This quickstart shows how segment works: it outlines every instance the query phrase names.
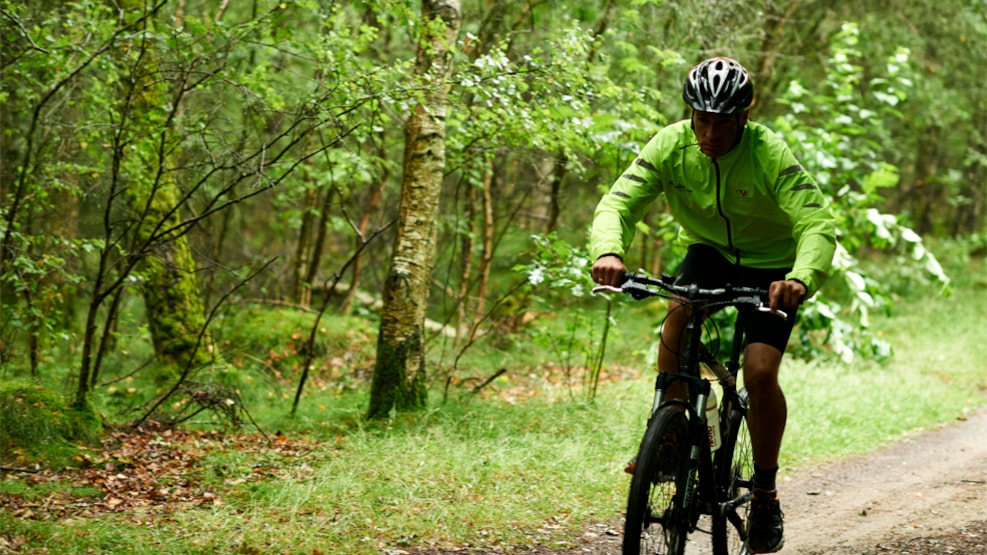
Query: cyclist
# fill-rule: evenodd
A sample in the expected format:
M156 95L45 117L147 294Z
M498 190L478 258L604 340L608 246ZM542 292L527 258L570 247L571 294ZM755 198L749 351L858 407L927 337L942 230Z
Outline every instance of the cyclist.
M676 275L677 283L698 283L701 288L713 288L728 284L769 289L768 303L772 311L783 309L791 315L785 320L768 313L751 313L747 320L748 343L743 370L750 401L748 420L755 464L753 497L748 525L748 548L754 553L774 553L783 546L783 518L776 487L779 454L787 416L787 402L778 381L780 364L791 332L799 303L816 292L829 273L835 249L835 226L825 195L780 138L764 126L748 119L755 92L749 72L739 63L731 58L717 57L703 61L690 70L685 80L683 98L692 109L691 118L664 127L651 139L597 205L588 248L595 261L591 273L596 283L619 286L626 271L623 259L635 233L635 226L662 193L669 211L680 227L679 240L688 250ZM672 302L663 326L658 359L659 371L676 372L682 331L687 318L683 305ZM669 390L668 395L681 398L685 392Z

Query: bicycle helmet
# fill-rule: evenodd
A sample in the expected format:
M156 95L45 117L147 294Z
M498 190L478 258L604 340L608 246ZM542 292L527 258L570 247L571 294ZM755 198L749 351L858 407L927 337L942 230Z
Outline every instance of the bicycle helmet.
M747 109L753 102L753 83L747 70L739 63L731 58L715 57L702 62L690 70L685 81L683 98L694 110L723 114L734 114Z

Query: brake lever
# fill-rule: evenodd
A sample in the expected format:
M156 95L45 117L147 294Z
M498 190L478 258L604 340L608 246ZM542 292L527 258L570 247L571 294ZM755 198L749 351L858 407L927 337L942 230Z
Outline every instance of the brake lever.
M622 287L618 287L607 285L600 285L593 288L592 293L599 293L603 292L612 293L624 293L629 295L636 300L641 300L655 295L656 294L645 286L636 282L627 281Z
M789 316L787 312L779 309L772 311L769 306L761 304L755 309L760 312L769 313L773 314L779 317L783 320L787 320Z
M591 291L593 294L604 293L623 293L624 291L622 288L608 285L599 285L594 287Z

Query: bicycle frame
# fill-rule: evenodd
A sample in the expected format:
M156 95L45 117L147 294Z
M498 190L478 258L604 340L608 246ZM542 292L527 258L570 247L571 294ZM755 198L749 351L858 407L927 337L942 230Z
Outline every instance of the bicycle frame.
M745 448L738 450L738 434L745 422L747 407L746 390L736 388L745 335L745 317L751 310L770 311L761 302L767 291L749 288L700 289L697 285L677 286L668 275L661 280L628 273L627 280L621 287L598 286L594 291L617 291L630 294L636 299L659 296L675 300L690 310L682 336L678 372L660 372L655 383L655 395L639 454L647 462L636 468L629 497L623 553L637 555L640 551L638 541L651 544L654 533L650 525L660 524L668 554L684 554L685 537L695 531L702 515L712 516L713 551L718 555L747 552L733 543L747 540L741 508L750 501L752 488L750 454ZM710 313L724 307L738 308L730 356L725 365L721 364L703 344L703 322ZM706 403L711 393L713 383L699 372L702 364L711 370L723 391L718 413L722 446L714 452L707 430ZM675 445L674 489L666 501L654 500L652 491L666 491L659 484L668 479L669 470L661 469L654 475L662 460L671 461L668 454L661 455L668 445ZM684 398L665 398L669 387L677 383L684 383L689 394Z
M703 514L723 516L740 529L743 522L736 509L750 500L751 483L747 481L737 484L718 484L714 478L715 468L710 442L700 440L707 437L706 402L711 393L712 382L701 375L700 365L705 364L718 379L722 392L717 409L721 427L720 436L729 437L729 426L736 425L737 419L730 414L739 410L745 416L747 408L746 398L739 394L736 386L744 344L743 312L738 313L738 319L734 326L731 353L726 365L721 364L704 346L702 338L705 309L690 306L691 311L684 330L685 338L678 373L660 372L656 379L652 415L664 406L681 406L688 412L689 436L695 440L689 451L689 479L683 491L683 506L696 509L695 513L690 515L690 529L695 529L699 516ZM663 398L670 385L677 382L685 383L689 392L689 400ZM747 493L722 502L717 500L738 487L745 489ZM692 498L698 493L698 502Z

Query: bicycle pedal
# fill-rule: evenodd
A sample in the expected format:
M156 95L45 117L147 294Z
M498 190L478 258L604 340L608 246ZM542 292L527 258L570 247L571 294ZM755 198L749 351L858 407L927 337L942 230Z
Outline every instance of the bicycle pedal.
M624 472L628 474L633 475L636 469L636 459L637 458L633 459L628 463L624 469Z

